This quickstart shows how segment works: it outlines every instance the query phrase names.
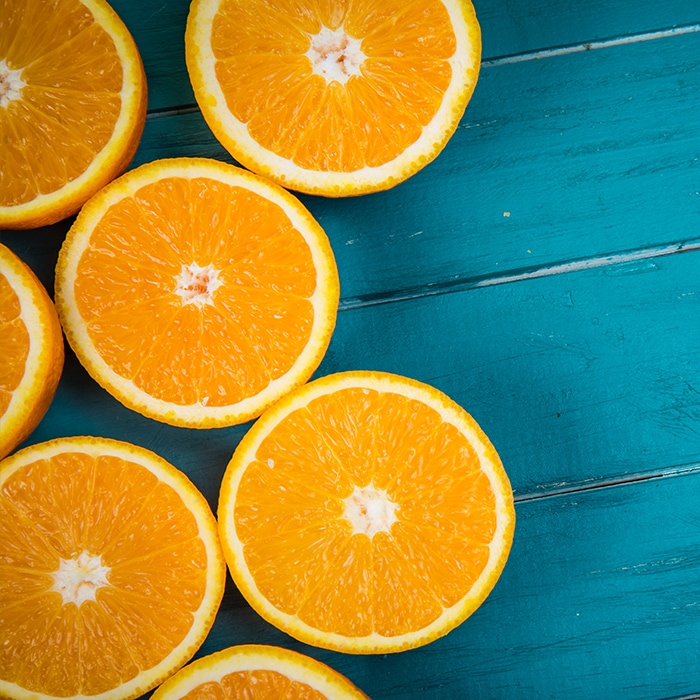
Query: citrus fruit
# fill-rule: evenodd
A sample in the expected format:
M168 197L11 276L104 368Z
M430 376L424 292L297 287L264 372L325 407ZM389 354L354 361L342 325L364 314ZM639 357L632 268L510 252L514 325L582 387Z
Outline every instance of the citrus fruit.
M18 256L0 243L0 359L0 459L8 454L34 430L44 415L54 397L63 367L64 355L63 339L55 307L43 286L32 271Z
M266 620L304 643L350 653L388 653L421 646L447 633L471 614L485 599L505 566L515 528L512 490L497 453L473 418L436 388L385 372L343 372L315 380L285 397L260 417L237 447L224 475L217 514L224 552L233 579L253 608Z
M125 169L134 155L144 126L147 100L146 79L138 49L123 22L105 0L0 0L0 190L0 228L28 229L49 224L74 214L91 195Z
M290 189L327 196L355 195L387 189L410 177L439 154L456 129L477 82L481 55L481 33L471 0L341 0L330 2L311 0L194 0L191 5L185 36L187 66L194 93L204 117L217 139L242 165L271 178Z
M0 463L0 696L12 698L44 698L90 696L101 700L138 697L173 673L195 653L211 627L224 590L225 566L218 541L215 519L205 499L183 473L150 451L111 439L79 437L58 439L24 448Z
M175 425L205 428L245 422L293 387L307 380L320 362L330 340L336 318L339 291L337 271L331 247L323 230L296 198L278 186L237 167L209 159L169 159L142 165L112 182L85 205L70 230L58 257L55 299L68 341L90 374L125 405L148 416Z
M239 645L198 659L182 669L160 686L152 696L152 700L275 700L368 700L367 696L345 677L325 664L310 657L287 649L265 645Z

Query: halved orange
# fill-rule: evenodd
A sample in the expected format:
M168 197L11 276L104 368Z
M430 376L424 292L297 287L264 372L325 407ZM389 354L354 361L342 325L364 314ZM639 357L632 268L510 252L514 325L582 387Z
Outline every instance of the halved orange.
M209 0L192 0L185 38L187 67L197 102L214 135L242 165L267 176L290 189L328 196L356 195L390 188L417 172L440 153L457 127L478 80L481 52L480 28L470 0Z
M53 440L26 448L0 462L0 697L27 699L88 696L101 700L135 698L164 680L193 656L210 629L223 594L226 573L213 514L204 498L183 473L150 451L122 442L97 438L79 437Z
M203 428L241 423L256 416L286 392L307 380L321 361L334 328L339 296L337 269L329 241L318 223L294 196L265 179L217 160L184 158L157 161L132 170L103 189L85 205L68 234L59 255L56 276L56 301L67 339L90 374L125 405L148 416L176 425Z
M408 378L380 372L344 372L317 379L283 398L256 422L238 446L224 474L218 509L218 520L224 551L233 579L253 608L265 619L304 643L350 653L388 653L421 646L447 633L474 612L494 586L506 562L513 538L515 517L511 487L497 453L472 416L437 389Z
M368 700L370 699L345 677L325 664L306 655L283 648L265 645L239 645L198 659L182 669L160 686L152 696L152 700Z
M138 50L127 28L105 0L0 0L0 173L0 228L26 229L50 224L75 213L90 196L125 169L135 153L145 122L147 99L146 78Z
M46 290L31 269L10 249L0 243L0 459L8 454L32 433L43 417L54 397L61 375L64 359L63 337L55 307Z

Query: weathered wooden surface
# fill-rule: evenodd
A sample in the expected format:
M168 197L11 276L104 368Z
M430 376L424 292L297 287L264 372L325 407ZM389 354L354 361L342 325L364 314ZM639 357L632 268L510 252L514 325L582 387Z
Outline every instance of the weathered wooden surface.
M697 0L637 1L478 0L475 4L483 30L484 60L477 90L453 139L434 164L390 192L342 201L301 197L329 234L340 268L342 300L336 333L317 375L354 368L391 370L426 381L445 391L475 416L499 450L515 489L518 521L514 545L506 570L487 602L456 631L422 649L391 656L355 657L304 647L268 625L249 609L230 581L218 619L200 655L242 641L288 645L332 664L376 700L420 698L700 698L700 615L698 502L700 493L700 4ZM90 380L70 351L56 399L29 443L63 435L96 434L127 439L153 449L187 472L215 507L225 464L248 426L202 432L164 426L125 409ZM230 159L208 130L195 105L185 69L183 35L188 6L187 0L112 0L141 47L149 81L149 118L135 164L162 157L194 155ZM0 240L21 255L51 288L56 255L70 220L36 232L0 232Z

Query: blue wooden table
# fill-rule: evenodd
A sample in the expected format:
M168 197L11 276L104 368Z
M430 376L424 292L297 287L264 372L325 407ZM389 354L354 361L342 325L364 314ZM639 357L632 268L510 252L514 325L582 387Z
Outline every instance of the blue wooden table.
M439 387L473 414L498 449L514 487L518 522L511 556L499 583L482 607L456 630L425 648L389 656L354 657L303 646L260 620L229 581L223 605L200 655L237 643L272 643L303 651L344 673L375 700L482 698L700 698L700 2L696 0L476 0L485 45L479 84L456 133L437 161L389 192L342 200L301 197L329 235L339 266L342 297L337 329L317 376L348 369L386 369ZM27 443L68 435L91 434L126 439L156 451L186 472L215 507L223 469L249 425L203 432L166 426L128 411L95 384L70 352L52 408ZM161 157L192 155L230 160L206 126L196 106L185 69L183 40L188 0L112 0L141 48L149 83L149 116L134 166ZM0 232L0 240L27 261L51 290L57 253L71 220L34 232Z

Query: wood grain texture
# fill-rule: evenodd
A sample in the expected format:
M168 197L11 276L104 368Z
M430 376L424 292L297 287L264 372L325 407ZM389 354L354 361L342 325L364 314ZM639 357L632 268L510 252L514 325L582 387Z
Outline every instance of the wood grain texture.
M315 376L351 369L382 370L410 376L438 387L471 412L499 450L517 495L556 492L596 483L680 470L700 463L700 295L697 278L700 251L447 294L341 310L329 349ZM93 382L68 351L66 369L52 407L28 442L77 433L126 435L185 469L214 505L218 492L218 479L246 427L207 431L176 429L142 417L123 407Z
M238 643L274 643L304 651L346 674L375 700L539 698L653 700L700 696L697 502L700 498L700 165L700 4L695 0L571 0L475 0L484 40L484 61L477 90L456 133L437 161L390 192L344 200L301 197L328 233L340 268L342 300L336 332L317 376L349 369L379 369L405 374L438 386L475 416L500 452L516 492L517 525L513 551L502 577L486 603L458 629L425 648L390 656L356 657L304 647L260 619L230 582L214 627L198 656ZM154 450L187 473L215 508L225 464L249 426L203 431L168 427L127 410L94 383L69 350L56 398L28 444L64 435L93 434L125 439ZM232 161L213 137L196 108L185 70L183 37L188 0L112 0L141 48L149 82L149 118L134 165L162 157L203 156ZM0 239L29 263L50 290L58 251L71 219L33 232L0 232Z
M580 0L564 3L553 0L530 0L526 2L495 0L479 0L474 3L482 30L483 58L489 60L564 46L577 45L619 37L641 34L700 23L700 9L696 0L641 0L633 5L627 0L597 0L590 2ZM149 111L160 111L192 106L195 101L187 74L184 56L184 33L190 0L112 0L111 4L120 15L136 40L143 58L149 84Z
M517 533L512 554L502 576L487 602L456 630L422 650L393 657L377 657L359 660L331 659L335 666L345 671L375 699L410 698L492 700L516 698L586 700L593 698L618 698L628 700L675 697L695 693L700 687L700 668L696 640L700 624L700 597L694 580L698 565L696 504L700 494L700 474L695 474L517 504Z
M389 295L416 295L435 287L450 287L570 262L648 249L700 245L697 223L700 212L700 136L695 115L700 113L700 32L696 33L654 40L652 52L648 42L484 68L473 99L455 135L435 161L406 182L385 193L341 200L300 196L328 233L341 270L342 297L361 301ZM135 165L161 157L198 155L232 161L197 113L150 119Z
M545 492L657 470L671 470L700 462L700 290L697 273L700 268L700 251L679 255L480 288L468 292L425 297L343 311L320 374L343 368L395 371L439 387L474 415L499 450L517 493Z

